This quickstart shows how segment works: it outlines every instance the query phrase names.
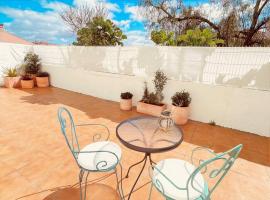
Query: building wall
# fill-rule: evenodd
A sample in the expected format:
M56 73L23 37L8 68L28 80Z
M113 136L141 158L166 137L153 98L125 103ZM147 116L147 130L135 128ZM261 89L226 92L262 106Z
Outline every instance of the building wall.
M0 65L14 65L21 62L26 52L30 50L34 51L42 57L43 69L51 74L51 85L58 87L114 101L119 101L120 92L129 91L134 94L134 106L141 97L143 92L143 82L147 81L150 89L153 90L152 81L154 72L158 69L162 69L170 79L165 88L165 102L170 104L172 95L177 91L184 89L190 92L192 97L191 112L191 119L203 122L215 121L219 125L250 132L270 137L270 48L212 48L190 47L104 47L38 46L13 45L0 43Z

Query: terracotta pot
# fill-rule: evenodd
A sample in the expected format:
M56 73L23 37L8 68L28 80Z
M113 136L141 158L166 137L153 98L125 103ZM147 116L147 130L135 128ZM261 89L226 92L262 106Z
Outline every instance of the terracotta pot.
M176 124L181 125L183 125L187 123L190 113L190 107L179 107L172 105L171 111L172 113L172 118Z
M137 112L146 114L154 116L160 116L161 112L165 110L167 106L165 105L167 104L164 104L161 106L149 104L141 102L138 102L137 107Z
M49 87L49 77L36 77L37 86L40 87Z
M34 81L32 80L21 80L21 87L25 89L33 88L34 86Z
M132 99L121 99L120 102L120 109L123 110L127 110L125 111L130 110L132 109Z
M20 87L20 79L22 78L18 77L5 77L4 79L4 83L5 87L10 88L15 88Z

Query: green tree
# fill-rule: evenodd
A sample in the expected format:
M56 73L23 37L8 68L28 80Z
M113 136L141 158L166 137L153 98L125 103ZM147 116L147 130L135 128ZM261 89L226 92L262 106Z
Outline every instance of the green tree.
M127 39L126 35L123 34L121 29L115 25L112 21L108 19L104 19L103 17L94 17L92 20L87 23L86 27L79 29L77 33L77 41L73 43L74 45L83 46L110 46L123 45L122 40Z
M216 34L211 31L210 29L206 28L202 30L201 30L198 28L197 28L193 30L187 30L186 34L183 34L179 36L177 40L177 44L183 46L209 46L214 47L220 44L224 44L224 42L222 39L218 39Z
M162 30L156 31L158 30L155 30L151 32L151 40L157 44L157 45L172 46L177 45L175 44L174 33L172 32L166 33L166 31Z
M146 23L150 29L158 27L165 30L174 32L176 36L183 34L189 29L200 28L209 28L215 32L217 36L225 41L224 46L270 46L270 37L267 31L270 25L270 0L209 0L208 3L200 3L192 5L186 5L188 1L180 0L140 0L140 5L143 6L143 14L146 19ZM211 9L205 9L203 5L207 5Z

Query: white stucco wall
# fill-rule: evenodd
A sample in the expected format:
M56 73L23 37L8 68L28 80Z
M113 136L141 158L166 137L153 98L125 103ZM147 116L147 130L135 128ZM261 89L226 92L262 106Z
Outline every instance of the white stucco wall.
M52 85L58 87L114 101L119 101L120 92L129 91L134 94L134 104L141 98L143 91L143 82L147 80L151 89L152 74L159 68L166 72L170 79L164 91L166 103L170 103L170 97L177 91L184 89L190 92L192 97L192 107L191 119L203 122L208 122L213 120L219 125L250 132L270 137L270 48L225 48L163 47L103 47L27 46L6 44L0 43L0 65L10 66L21 62L25 53L30 49L39 54L43 63L43 70L50 72Z

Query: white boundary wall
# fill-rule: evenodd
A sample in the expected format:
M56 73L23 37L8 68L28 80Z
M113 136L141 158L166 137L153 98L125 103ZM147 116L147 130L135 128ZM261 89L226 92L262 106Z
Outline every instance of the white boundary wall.
M143 83L146 79L151 90L151 82L154 71L159 68L166 72L170 78L165 90L165 102L170 104L170 97L177 91L184 89L190 92L192 97L192 110L191 119L207 123L213 119L219 125L270 137L270 48L225 48L159 47L99 47L35 46L13 45L5 43L0 43L0 66L13 66L21 62L25 54L29 50L35 51L42 58L43 68L51 74L51 82L53 86L119 102L120 92L129 91L134 94L134 104L141 98L143 91Z

